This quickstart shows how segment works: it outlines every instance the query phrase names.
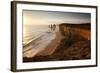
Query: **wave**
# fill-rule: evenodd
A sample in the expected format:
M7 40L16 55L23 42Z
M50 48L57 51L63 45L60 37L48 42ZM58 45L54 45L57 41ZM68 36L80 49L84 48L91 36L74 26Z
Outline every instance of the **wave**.
M29 44L36 41L37 40L45 34L43 34L30 40L24 44L23 43L23 47L25 47Z

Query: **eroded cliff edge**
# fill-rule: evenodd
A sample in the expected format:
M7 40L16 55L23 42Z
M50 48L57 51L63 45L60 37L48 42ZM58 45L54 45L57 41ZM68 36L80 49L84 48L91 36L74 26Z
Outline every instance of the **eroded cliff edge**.
M91 27L90 23L78 24L62 23L60 24L59 25L59 32L61 37L60 42L57 46L56 49L52 54L48 55L38 55L38 54L34 57L28 58L24 57L23 60L25 62L30 62L45 61L51 61L66 60L75 60L90 59L91 57ZM40 53L42 53L48 50L45 50Z

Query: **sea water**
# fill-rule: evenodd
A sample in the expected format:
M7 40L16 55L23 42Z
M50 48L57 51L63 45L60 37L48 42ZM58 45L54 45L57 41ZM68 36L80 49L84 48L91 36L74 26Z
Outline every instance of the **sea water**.
M39 37L43 35L47 32L50 32L51 30L49 26L50 25L24 25L23 30L23 45L25 45L29 43L29 42L34 40Z

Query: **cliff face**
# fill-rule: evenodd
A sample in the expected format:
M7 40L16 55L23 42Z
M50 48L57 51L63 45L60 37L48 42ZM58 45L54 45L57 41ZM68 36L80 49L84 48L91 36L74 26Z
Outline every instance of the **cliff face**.
M86 25L82 24L76 24L76 27L75 24L70 24L72 25L68 24L61 24L59 25L60 29L60 33L62 34L62 38L61 43L58 47L59 48L55 51L54 55L57 56L58 55L63 57L59 60L63 60L67 59L65 60L76 59L76 60L79 59L90 59L91 57L91 46L90 42L91 44L90 36L91 38L90 33L91 33L89 24L84 24ZM86 27L81 27L84 26Z
M40 54L38 57L38 55L33 58L23 58L24 60L24 62L32 62L37 61L35 62L40 61L50 61L65 60L77 60L86 59L90 59L91 57L91 38L90 40L91 36L90 23L84 24L73 24L61 23L63 24L59 24L59 32L61 35L61 39L59 45L57 46L55 51L50 55L41 56Z
M77 34L79 35L80 34L82 37L84 37L85 39L88 39L91 36L91 26L90 23L85 23L85 24L68 24L68 23L63 23L58 26L60 27L60 31L63 36L66 36L67 35L68 36L69 35L68 33ZM67 34L68 34L68 35Z

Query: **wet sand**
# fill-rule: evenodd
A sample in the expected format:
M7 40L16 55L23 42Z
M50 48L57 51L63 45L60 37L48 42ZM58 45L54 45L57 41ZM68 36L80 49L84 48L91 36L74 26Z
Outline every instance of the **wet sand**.
M48 46L42 51L36 54L38 55L35 56L41 56L52 55L55 51L56 50L58 45L60 44L61 36L59 31L54 33L56 34L56 36L54 40L53 39L49 45L48 43Z
M51 33L47 33L45 34L41 37L36 40L31 42L29 45L24 47L23 53L23 57L28 57L29 58L33 57L39 53L40 52L44 50L46 50L44 49L48 46L47 45L51 43L51 41L55 39L55 34Z

